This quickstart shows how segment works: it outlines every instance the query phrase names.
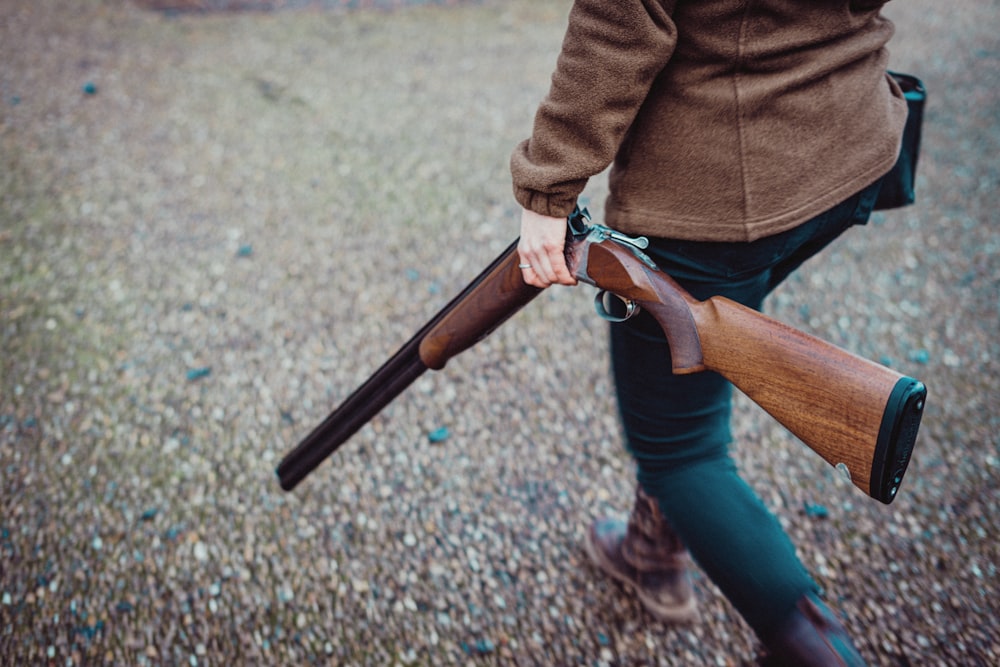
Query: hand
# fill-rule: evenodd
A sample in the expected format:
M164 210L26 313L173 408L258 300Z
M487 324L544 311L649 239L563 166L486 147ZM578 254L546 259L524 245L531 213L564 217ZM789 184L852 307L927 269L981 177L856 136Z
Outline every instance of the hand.
M522 209L520 240L518 246L518 252L525 282L536 287L543 288L553 284L574 285L578 282L567 268L564 253L567 223L566 218L558 218L541 215L527 209Z

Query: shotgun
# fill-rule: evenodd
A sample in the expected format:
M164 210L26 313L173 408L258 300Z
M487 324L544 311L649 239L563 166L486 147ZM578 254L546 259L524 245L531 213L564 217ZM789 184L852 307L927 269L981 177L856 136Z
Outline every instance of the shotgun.
M649 243L644 237L632 238L600 225L592 225L586 209L578 209L568 218L566 251L567 265L578 281L597 287L595 306L601 317L620 322L645 308L664 329L670 348L674 374L711 370L721 374L868 495L888 505L895 498L910 459L925 404L926 388L922 383L800 331L719 295L699 302L664 272L642 251ZM441 370L448 360L482 340L541 292L522 280L516 240L491 264L307 436L279 464L277 472L282 489L290 491L318 465L428 369Z

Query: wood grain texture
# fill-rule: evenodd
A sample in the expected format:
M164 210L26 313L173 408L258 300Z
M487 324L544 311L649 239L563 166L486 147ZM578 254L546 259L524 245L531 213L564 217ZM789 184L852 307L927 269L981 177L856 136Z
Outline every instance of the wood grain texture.
M580 272L585 271L587 281L609 292L637 303L655 318L664 330L670 347L673 372L677 375L705 370L696 324L691 310L698 302L668 275L657 269L650 268L637 259L628 248L609 240L596 244L587 244L586 251L575 256L578 266L572 268L578 277L584 279Z
M441 370L448 360L482 340L537 295L541 290L525 283L523 279L516 250L512 248L491 271L481 277L461 302L447 312L422 340L419 349L420 358L427 367L434 370Z
M852 482L865 493L869 493L875 447L888 399L901 375L896 372L722 297L714 297L697 305L693 310L701 340L706 366L724 376L829 463L835 466L843 462L850 472Z

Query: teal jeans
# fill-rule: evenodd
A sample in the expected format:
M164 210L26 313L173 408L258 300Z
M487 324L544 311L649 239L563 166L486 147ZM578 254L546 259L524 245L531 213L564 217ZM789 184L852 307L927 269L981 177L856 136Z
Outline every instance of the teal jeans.
M638 483L655 499L697 562L763 640L791 613L800 596L818 589L779 523L740 476L729 453L732 386L724 378L712 372L673 376L670 353L663 331L652 317L644 313L611 327L612 366L627 447L636 462ZM648 254L664 270L700 301L717 294L759 310L766 296L794 270L853 225L866 224L878 193L878 182L826 212L790 231L749 243L721 243L652 239Z

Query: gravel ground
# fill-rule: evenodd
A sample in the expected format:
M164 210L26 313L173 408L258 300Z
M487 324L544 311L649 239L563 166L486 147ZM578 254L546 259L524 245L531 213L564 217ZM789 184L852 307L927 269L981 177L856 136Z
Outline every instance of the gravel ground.
M716 589L696 571L704 623L680 630L653 621L622 588L594 574L580 546L586 524L595 516L630 508L631 466L621 449L604 351L605 326L591 313L589 289L551 289L483 344L420 380L290 495L281 491L272 472L280 457L512 239L518 226L506 166L510 150L528 131L559 46L569 0L462 3L387 11L388 3L311 3L312 8L272 13L156 13L122 0L4 0L0 7L0 592L0 664L749 665L758 644ZM869 500L744 399L737 404L738 463L793 536L802 554L873 665L991 665L1000 662L997 588L1000 418L1000 219L995 208L1000 155L998 2L909 0L888 6L900 29L893 45L893 67L922 75L930 91L918 206L882 215L849 235L775 294L768 308L778 318L926 381L931 400L906 484L891 507ZM588 193L598 211L605 184L597 178Z

